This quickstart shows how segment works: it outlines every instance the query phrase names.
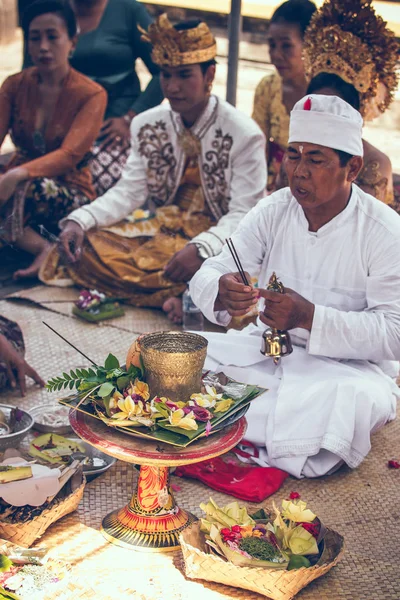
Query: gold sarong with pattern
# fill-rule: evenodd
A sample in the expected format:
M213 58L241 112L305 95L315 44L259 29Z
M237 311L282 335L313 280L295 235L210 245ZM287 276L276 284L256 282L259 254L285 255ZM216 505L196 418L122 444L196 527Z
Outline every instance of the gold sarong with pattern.
M51 285L64 285L68 277L78 286L89 289L96 289L111 296L126 300L135 306L160 307L167 298L180 295L187 286L183 283L175 283L164 276L164 268L175 253L182 249L192 239L216 223L207 205L201 184L200 173L197 161L189 161L186 167L179 187L177 191L174 204L159 208L150 218L136 222L122 221L111 227L89 231L86 235L81 260L75 265L62 266L57 248L53 248L40 272L40 279L45 283Z

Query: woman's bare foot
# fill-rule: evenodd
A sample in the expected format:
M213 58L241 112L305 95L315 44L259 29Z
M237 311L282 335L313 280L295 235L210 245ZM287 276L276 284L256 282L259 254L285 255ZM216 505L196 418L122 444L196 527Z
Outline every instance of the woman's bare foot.
M182 300L181 298L171 297L165 301L162 307L163 311L167 314L167 317L175 324L181 324L183 319Z
M46 244L43 248L41 252L36 256L34 260L30 266L24 269L19 269L14 273L13 278L15 280L27 278L32 278L37 277L40 268L42 264L46 258L52 247L52 244Z

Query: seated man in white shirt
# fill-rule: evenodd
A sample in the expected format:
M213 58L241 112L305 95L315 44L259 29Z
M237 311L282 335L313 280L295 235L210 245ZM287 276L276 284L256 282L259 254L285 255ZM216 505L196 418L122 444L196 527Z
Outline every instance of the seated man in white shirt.
M239 380L267 387L268 391L252 403L247 415L248 427L246 438L261 448L260 456L267 464L284 469L296 477L314 477L333 472L344 462L355 469L370 451L370 434L394 418L399 391L394 381L400 356L400 215L353 184L362 166L361 116L351 106L337 97L310 95L297 103L291 114L289 142L285 160L289 186L260 201L244 219L232 237L238 255L248 277L259 276L259 290L244 286L226 245L220 255L206 261L191 281L190 290L194 301L211 321L227 326L232 317L246 314L259 300L261 309L257 326L250 325L240 333L209 334L208 368L219 369ZM277 365L260 353L261 335L266 326L290 331L295 350ZM274 271L285 286L284 295L264 289Z

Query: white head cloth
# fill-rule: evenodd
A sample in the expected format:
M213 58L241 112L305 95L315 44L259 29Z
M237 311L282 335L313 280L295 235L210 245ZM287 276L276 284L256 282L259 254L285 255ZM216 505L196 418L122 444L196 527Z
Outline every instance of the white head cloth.
M354 156L363 156L362 133L363 120L359 112L348 103L336 96L316 95L310 94L296 103L290 114L289 143L296 142L312 143L334 149L343 151Z

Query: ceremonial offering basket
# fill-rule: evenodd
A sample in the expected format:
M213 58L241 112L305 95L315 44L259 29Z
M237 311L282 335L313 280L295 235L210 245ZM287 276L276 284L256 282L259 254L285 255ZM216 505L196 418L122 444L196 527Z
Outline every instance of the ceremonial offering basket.
M41 537L50 526L54 523L70 513L76 510L82 499L86 483L86 479L81 470L79 470L49 504L38 514L29 518L23 517L21 521L15 522L8 521L6 516L0 515L0 538L6 540L24 547L30 547L37 539ZM33 508L32 515L36 512Z
M202 336L187 332L172 332L159 332L145 335L140 340L141 357L146 374L146 379L152 396L167 397L174 402L190 397L193 393L199 392L201 388L202 371L206 356L208 341Z
M263 567L239 567L209 552L204 535L200 530L200 523L196 522L182 532L180 537L181 547L185 563L186 576L193 579L201 579L245 589L256 592L274 600L290 600L302 589L315 579L325 574L339 562L344 550L344 540L342 536L329 528L324 538L324 548L318 561L313 567L288 570L270 569Z

